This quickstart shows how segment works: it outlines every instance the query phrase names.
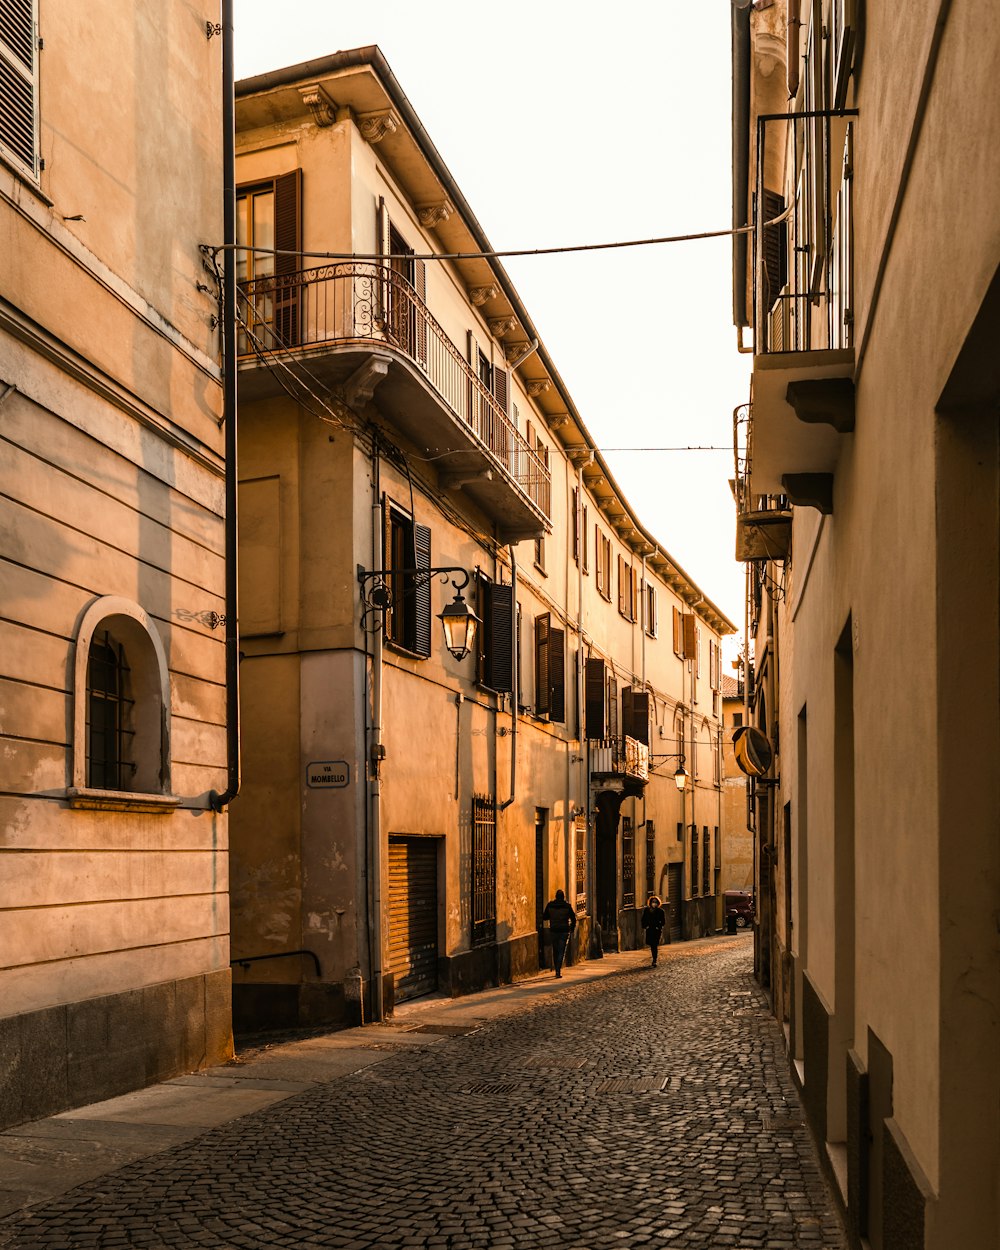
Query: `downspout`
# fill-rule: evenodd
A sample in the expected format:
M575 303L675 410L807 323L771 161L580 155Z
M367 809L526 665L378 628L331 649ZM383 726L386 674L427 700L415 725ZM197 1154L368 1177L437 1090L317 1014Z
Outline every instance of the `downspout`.
M237 371L235 289L236 200L235 195L235 110L233 0L222 0L222 85L224 241L222 297L223 377L223 420L225 428L225 622L227 784L224 792L211 791L208 802L214 811L222 812L240 791L239 635L238 630L237 419Z
M374 1023L384 1019L383 986L382 846L381 813L381 767L384 750L382 732L384 615L373 630L372 673L372 705L368 763L369 786L369 843L368 850L371 908L369 919L369 933L372 1001L370 1017ZM372 568L383 568L379 548L382 512L380 494L379 455L377 435L372 437Z
M748 225L749 183L750 86L750 8L733 3L731 12L732 104L732 224L735 231ZM742 330L751 324L747 307L747 279L748 235L743 233L733 235L733 321L737 331L737 347L740 352L753 351L743 346Z
M517 569L515 547L511 543L508 547L511 565L512 599L513 610L512 647L511 714L511 730L510 793L508 799L498 806L498 811L506 810L514 801L516 792L516 769L519 693L518 680L518 632Z
M786 0L786 82L788 97L792 99L797 95L800 78L800 28L801 24L800 11L800 0Z

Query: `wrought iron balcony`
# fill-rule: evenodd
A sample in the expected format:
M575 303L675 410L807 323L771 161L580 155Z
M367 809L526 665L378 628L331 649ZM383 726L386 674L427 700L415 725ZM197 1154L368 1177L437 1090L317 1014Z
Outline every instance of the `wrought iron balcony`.
M305 376L339 388L348 402L363 401L379 388L380 405L406 434L438 459L445 487L461 487L498 521L510 540L540 536L547 530L551 507L551 480L548 468L442 328L410 283L387 265L354 261L329 264L285 275L268 276L240 285L241 392L250 398L278 391L279 382L270 375L283 362L309 370Z
M646 782L649 776L649 749L647 745L627 735L616 737L591 740L590 747L592 776L626 778Z

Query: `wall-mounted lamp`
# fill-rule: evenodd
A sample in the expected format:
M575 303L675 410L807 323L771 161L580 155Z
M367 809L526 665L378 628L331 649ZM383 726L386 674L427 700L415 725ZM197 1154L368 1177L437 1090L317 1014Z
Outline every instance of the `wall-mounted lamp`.
M469 584L470 576L466 570L457 566L447 566L418 569L367 570L359 566L357 572L363 606L368 611L376 611L384 615L393 605L393 595L389 579L397 577L406 578L409 587L439 576L446 582L453 573L461 577L461 581L450 579L456 593L455 598L437 615L442 624L446 648L458 660L464 659L473 648L480 620L465 599L462 590Z
M685 757L683 753L673 753L675 754L650 755L650 763L655 766L655 762L660 760L677 759L679 763L674 775L674 780L678 791L683 792L687 783L688 775L684 767Z

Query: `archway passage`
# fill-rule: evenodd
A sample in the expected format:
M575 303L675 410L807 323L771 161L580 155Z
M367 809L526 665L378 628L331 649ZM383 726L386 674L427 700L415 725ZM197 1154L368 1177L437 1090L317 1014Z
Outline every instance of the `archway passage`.
M596 797L596 858L595 862L596 920L600 928L602 947L604 951L619 950L618 912L618 890L619 874L618 851L618 832L620 808L624 797L623 793L614 791L602 791Z

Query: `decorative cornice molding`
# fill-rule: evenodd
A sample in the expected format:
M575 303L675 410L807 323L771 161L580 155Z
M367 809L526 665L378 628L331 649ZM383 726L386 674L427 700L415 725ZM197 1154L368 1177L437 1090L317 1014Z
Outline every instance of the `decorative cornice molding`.
M370 144L375 145L381 141L386 135L395 133L400 126L399 117L391 110L358 114L358 127L363 138Z
M318 127L329 127L334 123L336 115L336 105L319 82L300 86L298 90L303 102L310 110Z
M515 316L512 315L503 317L492 318L487 321L492 334L496 339L501 339L517 326L517 320Z
M594 451L587 447L568 447L566 451L567 456L571 462L576 466L584 466L593 463L594 455Z
M503 344L503 348L506 360L509 363L516 360L521 356L529 349L530 345L527 341L520 341L516 342Z
M448 199L434 203L430 203L416 206L419 221L426 229L432 229L448 220L454 212L454 207Z
M527 394L532 398L536 398L552 389L550 379L534 379L528 381L526 385Z
M570 419L568 413L560 413L547 417L547 423L550 430L556 431L568 424ZM532 393L529 388L529 395Z
M473 305L477 307L481 307L491 299L495 298L499 293L499 287L497 283L491 283L484 286L472 287L468 289L469 298Z

